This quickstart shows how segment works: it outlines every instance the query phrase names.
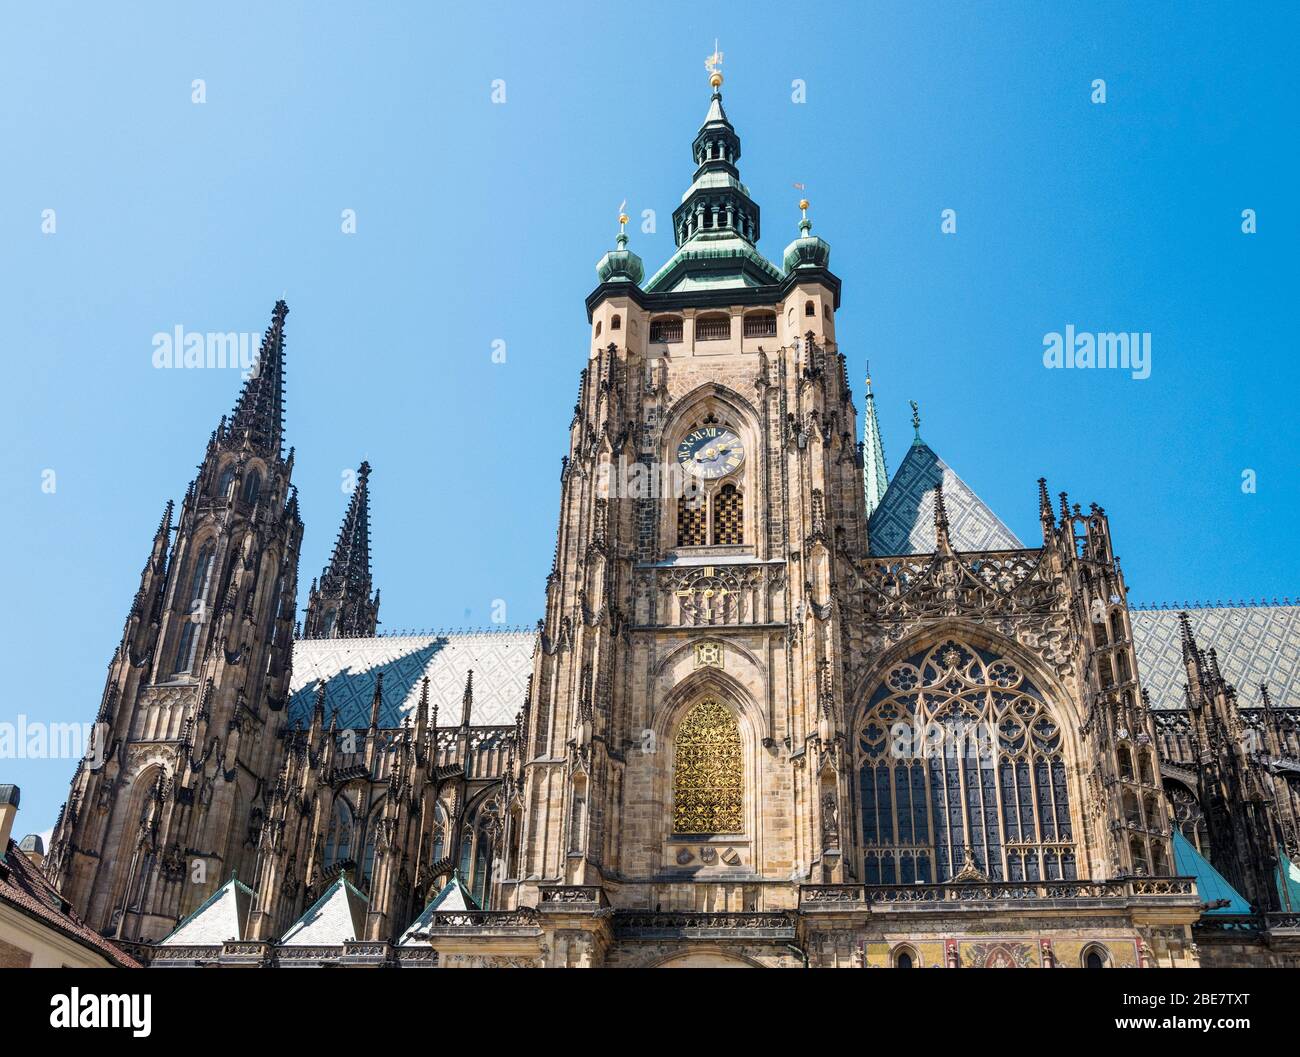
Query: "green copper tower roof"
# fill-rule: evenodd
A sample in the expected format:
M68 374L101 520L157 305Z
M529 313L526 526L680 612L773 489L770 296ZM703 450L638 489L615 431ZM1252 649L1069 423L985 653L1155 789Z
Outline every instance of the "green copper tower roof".
M811 222L807 215L808 201L805 197L799 204L802 212L800 227L801 235L786 248L783 258L783 267L788 274L800 268L816 268L825 269L829 267L830 245L824 240L811 234Z
M626 232L627 214L619 211L620 231L616 239L617 249L607 252L597 264L596 268L600 282L628 282L634 286L639 285L644 276L644 267L641 258L635 253L627 249L628 239Z
M764 257L756 248L760 235L760 209L741 180L737 166L742 144L723 107L720 72L712 75L713 91L706 117L691 146L696 172L672 218L676 252L651 278L644 289L653 292L768 286L783 280L784 272Z

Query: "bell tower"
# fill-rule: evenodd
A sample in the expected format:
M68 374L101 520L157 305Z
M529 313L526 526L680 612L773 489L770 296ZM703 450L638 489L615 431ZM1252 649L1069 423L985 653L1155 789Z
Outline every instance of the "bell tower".
M173 507L169 502L150 548L140 586L112 661L97 720L97 753L80 762L44 864L47 875L90 925L124 940L160 939L232 875L252 878L263 789L276 767L277 737L288 698L299 551L303 528L291 479L294 452L282 453L286 303L279 301L233 412L210 436L202 462L172 525Z
M844 725L845 657L849 636L837 597L850 556L866 552L863 470L845 362L834 337L841 282L829 269L829 244L814 235L804 199L798 235L777 265L759 252L760 210L740 178L741 141L723 106L720 53L710 57L711 99L691 149L695 174L673 217L674 253L647 281L641 258L629 249L624 213L615 247L597 263L598 285L586 300L592 334L561 470L560 518L518 764L514 874L501 883L505 902L537 905L548 885L599 886L613 905L651 910L767 910L793 906L802 880L842 880L848 797Z

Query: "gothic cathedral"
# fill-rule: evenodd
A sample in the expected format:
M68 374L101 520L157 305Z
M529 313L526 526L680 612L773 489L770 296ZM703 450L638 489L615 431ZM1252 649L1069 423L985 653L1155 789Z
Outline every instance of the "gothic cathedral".
M891 478L868 379L860 414L835 334L842 287L807 212L779 264L759 253L760 211L740 177L741 140L726 114L716 69L707 114L691 146L694 178L671 218L676 252L648 279L623 227L586 302L591 332L563 464L556 550L537 631L384 636L370 570L369 465L362 463L330 561L311 588L304 621L294 619L303 528L282 436L287 305L277 303L254 372L214 434L179 510L165 508L97 712L103 766L82 760L54 833L45 873L87 922L151 965L1088 967L1300 964L1300 682L1297 606L1195 607L1188 613L1130 608L1107 513L1037 487L1041 542L1025 546L916 432Z

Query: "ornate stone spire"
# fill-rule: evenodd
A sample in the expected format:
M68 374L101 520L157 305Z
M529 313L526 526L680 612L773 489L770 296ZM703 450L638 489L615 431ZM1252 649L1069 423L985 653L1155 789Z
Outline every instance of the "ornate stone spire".
M304 632L305 638L367 637L375 634L378 622L379 595L377 591L371 596L372 585L370 555L368 483L371 466L364 460L358 468L356 482L329 564L310 593Z
M469 669L467 676L462 702L462 716L461 720L462 726L467 728L471 725L473 704L473 670Z
M254 449L277 458L281 455L283 431L284 326L288 311L286 301L278 300L274 307L271 324L265 333L256 362L242 390L227 426L228 435L236 439L245 438Z

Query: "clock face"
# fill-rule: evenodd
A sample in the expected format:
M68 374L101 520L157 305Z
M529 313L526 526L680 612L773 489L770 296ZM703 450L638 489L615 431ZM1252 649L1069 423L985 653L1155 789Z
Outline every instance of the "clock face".
M706 480L717 479L733 472L740 467L745 455L741 439L732 431L722 426L703 426L694 430L682 439L677 450L678 463L688 472Z

